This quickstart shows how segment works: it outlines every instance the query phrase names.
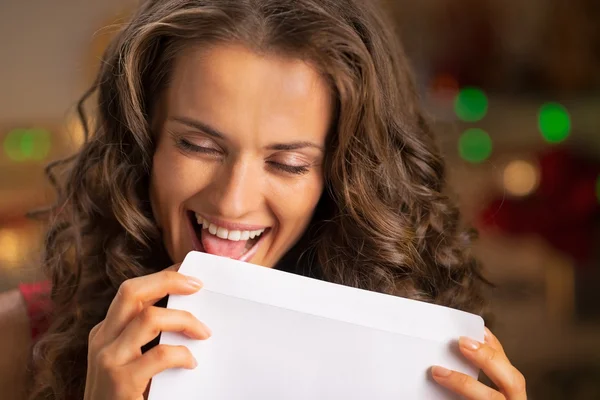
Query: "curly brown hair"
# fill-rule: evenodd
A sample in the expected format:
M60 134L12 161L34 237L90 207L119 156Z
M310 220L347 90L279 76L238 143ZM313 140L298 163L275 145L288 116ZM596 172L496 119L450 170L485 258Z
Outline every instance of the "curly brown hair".
M392 26L374 1L353 0L147 0L107 48L96 83L78 104L87 139L80 152L70 159L49 166L48 173L59 189L59 201L52 210L51 223L46 239L43 266L52 282L53 315L50 329L34 348L34 384L30 399L83 398L86 374L88 333L103 318L122 281L161 270L171 264L152 216L148 191L155 141L151 127L153 108L169 80L169 73L175 57L187 46L238 42L257 52L282 54L308 60L320 70L335 94L336 108L334 127L328 139L324 172L326 187L308 231L280 263L280 268L346 285L426 301L481 314L484 304L480 289L486 283L469 251L471 234L459 226L459 213L445 193L445 166L420 109L406 58ZM98 107L92 128L84 112L84 102L93 98ZM55 169L66 167L66 178L59 185Z

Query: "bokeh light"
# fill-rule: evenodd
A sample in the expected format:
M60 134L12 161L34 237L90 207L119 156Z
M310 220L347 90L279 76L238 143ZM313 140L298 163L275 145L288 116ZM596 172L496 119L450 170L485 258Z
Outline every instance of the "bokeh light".
M545 140L550 143L559 143L565 140L569 136L571 128L571 121L570 116L566 108L560 104L556 103L546 103L540 108L538 116L538 126L541 133Z
M431 80L430 89L430 95L436 99L443 101L447 101L450 105L459 93L459 84L456 78L449 74L442 73L437 75Z
M455 112L460 119L467 122L477 122L484 118L488 109L488 99L485 93L480 89L473 87L467 87L460 90L454 101Z
M51 147L51 134L47 130L41 129L14 129L7 134L4 141L4 150L9 159L18 162L33 160L40 161L45 159L49 154Z
M503 184L506 192L514 196L526 196L534 192L537 188L539 184L539 170L535 165L527 161L521 160L515 160L507 164L503 172Z
M476 128L472 128L465 131L461 136L459 140L459 155L465 160L472 163L480 163L488 159L492 152L492 141L489 135L484 130Z
M85 141L85 134L83 126L77 114L73 114L66 120L65 128L63 136L66 140L67 144L72 150L76 151L81 148ZM89 121L88 126L94 126L94 122L92 118L88 118Z
M3 265L10 266L15 265L20 260L23 255L23 248L19 239L19 236L14 229L3 228L5 229L0 229L0 261Z

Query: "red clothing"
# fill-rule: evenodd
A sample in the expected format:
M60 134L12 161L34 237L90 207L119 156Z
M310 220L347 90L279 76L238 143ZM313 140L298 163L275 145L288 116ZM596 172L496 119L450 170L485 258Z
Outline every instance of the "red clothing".
M22 295L25 302L26 308L30 323L31 335L32 339L35 340L48 329L49 321L49 315L51 310L50 291L50 283L46 281L40 282L24 284L20 284L18 288Z

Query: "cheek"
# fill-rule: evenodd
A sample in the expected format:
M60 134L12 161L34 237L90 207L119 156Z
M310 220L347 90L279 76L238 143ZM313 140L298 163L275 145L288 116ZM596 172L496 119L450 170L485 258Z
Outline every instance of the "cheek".
M169 180L166 174L164 156L161 151L160 146L154 155L150 184L150 198L152 211L155 219L159 227L163 229L167 204L164 198L164 193L168 192Z
M166 146L159 147L154 156L150 187L151 204L154 215L159 226L164 227L170 218L175 218L178 211L186 200L194 194L198 189L196 183L199 181L197 175L190 172L198 169L190 165L190 160L174 149L171 149Z
M300 180L296 183L279 188L274 206L277 210L283 230L297 236L301 235L311 218L323 191L323 180L320 173L315 173L311 176Z

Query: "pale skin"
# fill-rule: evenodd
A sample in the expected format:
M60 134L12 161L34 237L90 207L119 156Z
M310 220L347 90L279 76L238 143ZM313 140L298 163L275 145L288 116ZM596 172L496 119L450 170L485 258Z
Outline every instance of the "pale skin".
M331 120L331 95L326 83L312 66L302 61L254 53L242 47L221 45L207 50L190 48L176 62L171 83L160 103L155 122L158 138L150 189L153 214L162 230L165 247L174 262L180 262L194 246L187 224L189 212L203 213L227 222L267 226L270 230L249 262L271 268L294 245L307 226L323 189L322 168L323 149ZM187 348L160 345L143 354L140 348L163 331L179 332L195 340L206 340L211 334L210 329L189 313L155 307L154 303L168 294L190 295L201 289L201 282L178 273L176 265L155 274L131 279L122 284L108 311L106 319L90 331L85 400L143 400L153 375L170 368L195 368L197 362ZM480 400L486 399L526 400L524 379L508 360L498 340L488 331L485 342L474 348L466 337L459 340L461 353L496 383L498 391L462 374L433 367L431 373L437 382L467 399Z

